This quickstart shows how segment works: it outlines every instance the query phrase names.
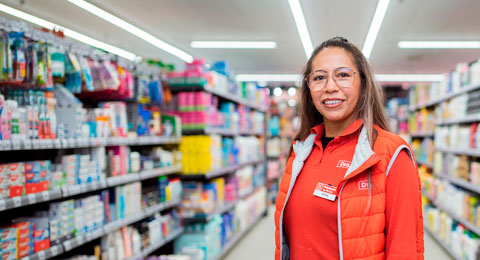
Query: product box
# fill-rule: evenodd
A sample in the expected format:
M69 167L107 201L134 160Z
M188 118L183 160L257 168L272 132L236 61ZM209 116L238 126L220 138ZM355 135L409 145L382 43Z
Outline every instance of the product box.
M17 241L16 239L4 240L2 238L1 244L0 242L1 251L4 252L15 250L16 250L17 246Z
M25 181L24 174L24 164L22 163L12 163L8 165L9 169L9 197L14 197L23 195L24 191L24 185Z
M4 241L13 239L17 239L18 232L18 228L14 227L2 227L4 228L0 228L0 241Z
M8 251L1 251L1 259L4 260L14 260L18 259L17 255L17 251L15 248L14 250Z

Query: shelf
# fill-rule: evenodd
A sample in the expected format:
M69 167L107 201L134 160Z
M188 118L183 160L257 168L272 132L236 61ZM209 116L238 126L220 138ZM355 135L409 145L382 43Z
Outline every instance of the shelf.
M63 251L58 253L57 255L67 252L75 248L83 245L93 240L97 239L110 233L124 226L130 225L143 219L149 217L153 215L157 212L176 206L177 206L181 203L180 199L175 201L167 202L157 204L149 207L141 211L125 218L111 222L91 232L77 236L73 238L67 240L62 243L63 247Z
M160 242L154 245L151 245L142 250L143 251L127 259L130 260L135 260L139 259L146 258L152 253L156 250L160 248L178 237L179 236L184 232L184 228L180 228L172 232L164 239Z
M431 163L426 162L419 160L416 161L418 165L426 166L427 168L432 169L433 169L433 164Z
M261 112L267 112L267 108L263 108L254 104L254 103L242 98L242 97L230 93L226 93L212 88L200 85L188 85L186 86L171 86L170 89L172 93L175 93L185 91L198 91L203 90L210 93L214 95L234 102L240 104L242 104L248 107L252 108Z
M62 245L56 245L49 248L34 254L30 255L26 257L21 258L20 260L40 260L49 259L57 256L63 253L64 252L63 249Z
M410 107L410 111L414 111L422 108L431 106L435 105L452 98L460 95L480 88L480 84L476 83L478 84L472 84L461 88L461 89L454 92L448 94L440 98L435 99L419 105Z
M251 195L255 193L263 187L266 187L266 185L263 185L259 186L249 191L249 192L245 194L239 195L240 200L244 200L248 198Z
M196 179L203 178L210 179L224 175L235 171L240 169L245 166L257 164L261 163L265 161L265 158L262 158L262 159L250 161L250 162L241 163L237 165L228 166L220 169L210 171L204 174L200 173L201 174L182 174L181 177L183 179Z
M415 133L412 133L410 134L411 138L423 138L434 137L434 133L432 132L419 132Z
M136 213L121 219L110 222L103 226L104 234L107 234L119 229L124 226L128 226L129 225L137 222L145 218L149 217L153 215L157 212L173 207L180 205L181 200L175 200L175 201L160 203L141 210L141 212Z
M451 183L470 191L480 194L480 186L473 184L467 181L460 178L447 175L444 175L440 174L441 175L435 175L440 177L447 180Z
M69 149L91 147L116 146L119 145L148 145L171 144L175 144L180 143L180 138L176 137L146 136L141 136L139 137L120 137L98 138L80 138L58 139L32 140L0 140L0 151L27 150L63 149Z
M182 129L182 134L185 135L211 135L234 136L240 136L245 135L252 136L254 135L259 136L263 136L264 134L263 132L251 131L238 131L240 132L229 130L231 129L217 128L208 128L204 129L183 130Z
M471 149L473 148L465 149L454 148L444 147L435 147L435 150L446 153L450 153L455 154L464 155L476 157L480 157L480 149Z
M445 250L450 256L456 260L461 260L462 258L454 253L452 249L448 246L442 238L440 238L433 230L432 231L428 225L424 225L424 230Z
M221 206L216 209L213 213L207 214L201 214L201 215L189 218L184 218L183 221L184 224L187 224L199 222L208 222L212 220L216 215L220 215L234 208L237 202L235 201L233 202L227 202L225 203Z
M123 176L108 177L106 181L95 182L64 187L61 189L48 191L5 199L0 199L0 212L11 209L26 206L68 197L104 189L108 187L113 187L129 183L171 174L180 172L182 168L179 164L175 166L164 167L151 170L146 170L139 173L122 175Z
M227 254L233 247L236 244L256 225L262 218L263 214L260 214L260 215L256 217L254 221L246 228L233 236L230 240L222 249L221 253L215 258L215 260L219 260L224 258Z
M465 219L464 219L455 213L444 207L436 202L436 200L432 200L432 202L436 208L447 213L450 217L464 226L469 230L478 235L480 235L480 227L477 227L476 225Z
M457 118L442 120L438 120L436 123L436 125L444 125L459 124L466 123L479 122L480 120L480 114L475 114L471 115L467 115L461 118Z
M14 198L0 199L0 211L3 211L24 206L40 203L57 199L62 198L62 194L61 190L54 190L50 191L45 191L38 193L15 197Z

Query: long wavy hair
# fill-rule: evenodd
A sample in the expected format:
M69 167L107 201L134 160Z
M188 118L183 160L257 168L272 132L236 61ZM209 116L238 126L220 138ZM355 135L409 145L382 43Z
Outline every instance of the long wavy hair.
M368 61L359 49L355 45L344 38L340 37L335 37L325 41L314 50L303 71L303 77L299 100L298 112L300 120L300 126L294 140L302 140L309 136L311 128L324 122L323 117L318 111L314 105L313 100L308 87L306 79L311 72L313 60L324 49L330 47L338 47L343 49L350 53L358 70L361 79L360 94L357 105L354 111L356 114L356 119L362 119L365 128L366 128L369 141L372 148L374 143L374 130L373 126L376 125L385 130L390 131L390 129L384 109L384 98L382 88L374 79L373 71Z

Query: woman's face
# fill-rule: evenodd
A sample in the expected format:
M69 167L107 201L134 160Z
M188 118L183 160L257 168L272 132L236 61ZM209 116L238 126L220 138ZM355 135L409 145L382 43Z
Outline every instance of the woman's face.
M325 122L346 123L352 123L355 119L354 111L358 102L361 82L357 67L355 66L353 58L347 51L342 48L336 47L328 47L319 52L313 60L312 64L312 68L310 76L311 80L307 79L310 87L310 91L315 107L323 117ZM323 79L327 79L323 87L312 90L314 81L318 82ZM352 81L344 80L350 75L341 73L345 69L355 72ZM337 82L332 78L335 74Z

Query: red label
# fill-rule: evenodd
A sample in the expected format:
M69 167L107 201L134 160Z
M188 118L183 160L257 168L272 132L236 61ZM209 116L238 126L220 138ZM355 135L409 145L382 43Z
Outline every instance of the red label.
M27 180L32 180L33 179L35 174L33 173L26 173L25 176Z
M324 192L330 194L335 194L336 192L336 188L337 187L326 184L325 184L318 182L315 190L320 192Z
M8 165L10 166L10 170L13 171L17 170L17 169L19 165L20 164L17 163L13 164Z
M32 163L26 163L25 166L25 170L27 171L31 171L33 169L33 165L35 164Z
M337 163L336 167L339 168L344 168L348 169L350 167L351 163L350 161L342 160L341 160Z

